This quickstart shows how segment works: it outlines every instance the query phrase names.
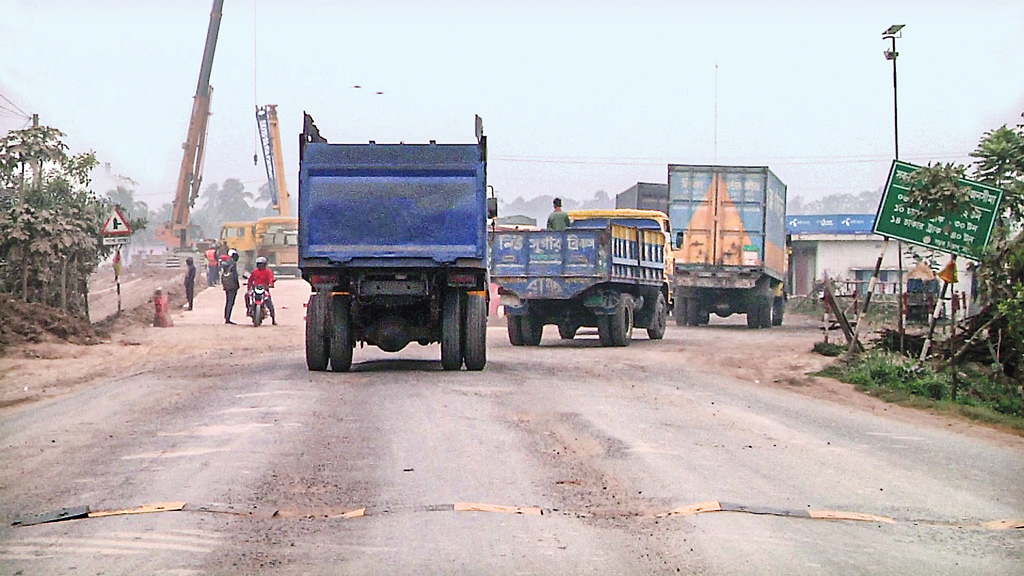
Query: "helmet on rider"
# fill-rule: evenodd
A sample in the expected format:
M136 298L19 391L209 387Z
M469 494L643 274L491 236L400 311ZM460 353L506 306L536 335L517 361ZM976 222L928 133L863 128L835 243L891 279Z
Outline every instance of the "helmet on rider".
M256 264L259 269L265 269L267 265L267 258L262 256L261 256L256 259Z
M230 249L228 253L229 257L233 260L236 261L239 259L239 255L237 251L234 249Z

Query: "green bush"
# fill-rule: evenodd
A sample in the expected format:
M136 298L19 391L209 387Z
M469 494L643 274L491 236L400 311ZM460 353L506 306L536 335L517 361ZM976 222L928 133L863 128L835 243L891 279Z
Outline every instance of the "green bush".
M953 377L949 371L938 373L926 365L918 365L913 361L897 354L882 352L870 352L847 360L837 362L817 374L834 378L855 385L861 390L887 400L954 411L977 420L999 423L1024 430L1024 400L1017 386L997 373L990 373L978 368L965 368L958 373L957 396L953 401Z
M840 345L835 343L817 342L813 347L814 352L824 356L833 357L837 357L846 351L846 347Z

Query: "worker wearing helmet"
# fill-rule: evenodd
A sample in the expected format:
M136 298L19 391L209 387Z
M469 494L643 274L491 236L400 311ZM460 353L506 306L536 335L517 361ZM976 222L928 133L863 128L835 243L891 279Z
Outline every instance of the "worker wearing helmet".
M228 252L228 258L220 263L220 271L221 283L224 290L226 299L225 308L225 324L235 324L231 319L231 315L232 311L240 285L237 268L238 253L233 249Z
M275 311L270 294L269 289L274 286L274 274L267 266L267 257L260 256L256 260L256 268L248 278L247 287L246 300L247 314L251 316L252 312L251 303L251 293L254 286L263 286L267 288L266 299L267 308L272 320L272 325L277 325Z

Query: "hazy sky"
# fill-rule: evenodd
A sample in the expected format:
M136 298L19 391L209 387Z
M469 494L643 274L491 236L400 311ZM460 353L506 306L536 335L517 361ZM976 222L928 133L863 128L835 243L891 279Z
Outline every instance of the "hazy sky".
M890 46L880 35L890 24L907 24L897 44L901 159L913 162L966 161L984 130L1019 122L1024 102L1024 1L1007 1L642 1L398 1L226 0L211 80L214 90L204 185L237 176L253 192L266 180L262 161L252 164L257 146L255 104L278 104L289 188L296 195L297 141L303 110L310 112L330 142L472 143L474 113L482 116L490 147L489 181L505 199L546 193L584 199L600 189L614 195L638 181L665 182L668 163L767 165L789 186L789 194L811 199L832 193L874 190L883 185L894 153L892 66L881 53ZM91 149L117 173L136 179L140 198L155 208L172 199L209 20L211 0L0 0L0 93L20 109L67 133L72 153ZM0 97L0 130L22 128L27 120L9 112L14 106Z

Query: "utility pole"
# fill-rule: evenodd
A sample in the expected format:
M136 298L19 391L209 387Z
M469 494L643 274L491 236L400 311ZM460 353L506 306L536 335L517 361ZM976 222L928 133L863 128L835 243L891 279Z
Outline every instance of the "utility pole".
M892 25L883 34L883 39L891 39L891 49L884 52L886 59L892 61L893 67L894 132L895 159L899 161L898 118L897 73L896 61L898 56L896 49L896 38L901 37L901 31L904 25ZM897 313L900 354L905 353L905 321L904 298L903 249L902 241L898 241L897 245L898 255L898 264L897 277L898 281L897 294Z

